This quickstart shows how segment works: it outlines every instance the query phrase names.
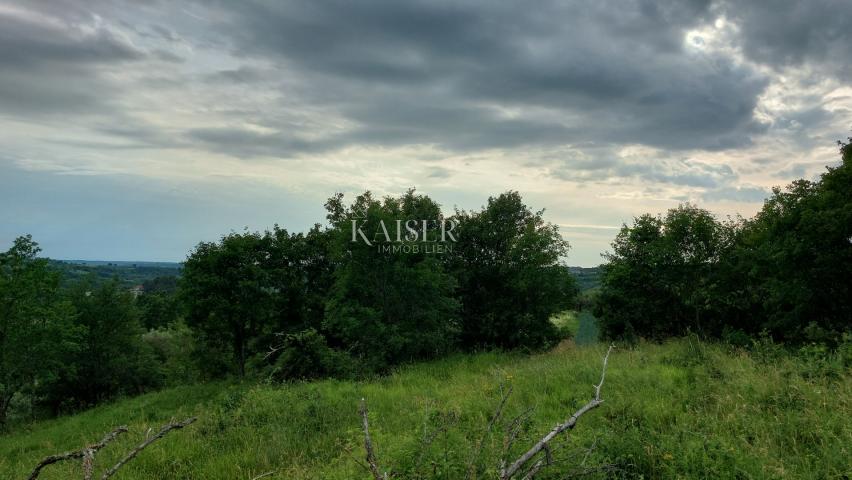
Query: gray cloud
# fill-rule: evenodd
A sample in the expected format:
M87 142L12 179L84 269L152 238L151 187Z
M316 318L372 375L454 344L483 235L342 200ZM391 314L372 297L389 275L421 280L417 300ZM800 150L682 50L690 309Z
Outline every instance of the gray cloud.
M365 2L329 1L295 5L266 2L221 3L225 23L216 26L229 34L234 52L255 58L276 59L323 93L325 101L340 105L341 112L360 126L340 141L356 143L435 144L451 149L522 146L529 143L558 145L582 140L612 143L640 143L670 148L724 149L746 145L767 127L751 116L759 96L768 82L759 73L720 56L683 51L683 33L708 15L708 2L624 2L616 7L589 0L569 2L539 2L534 9L525 5L487 2L401 2L388 0ZM496 108L517 110L509 120L494 116Z
M429 171L428 178L432 178L441 179L449 178L452 176L452 172L446 168L440 167L432 167L427 170Z
M749 58L761 63L779 67L807 64L818 68L823 72L847 78L852 74L852 63L848 59L852 44L852 3L846 0L774 0L770 2L743 0L725 0L722 4L723 11L741 26L739 30L743 51Z
M630 179L645 182L650 185L662 184L709 189L715 189L729 185L739 178L730 166L722 164L711 164L687 158L679 158L664 155L650 158L618 158L614 151L598 150L589 154L579 151L570 152L566 155L572 159L559 161L549 169L550 176L563 180L578 181L598 181L611 180L622 181ZM600 158L602 161L593 161Z
M142 60L149 55L99 24L93 15L85 16L73 9L55 8L56 15L36 10L0 11L0 114L20 116L32 115L102 113L109 108L109 99L119 94L121 86L104 78L101 69L107 69ZM35 2L32 7L45 6L39 2ZM159 57L163 52L155 52Z
M257 156L289 157L320 149L322 145L318 142L311 142L282 132L264 133L238 127L233 128L207 128L190 130L187 134L188 139L198 142L212 150L242 158L247 158Z
M703 201L708 202L731 201L738 202L751 203L760 202L769 197L770 193L769 189L757 186L747 186L727 186L706 191L701 197Z

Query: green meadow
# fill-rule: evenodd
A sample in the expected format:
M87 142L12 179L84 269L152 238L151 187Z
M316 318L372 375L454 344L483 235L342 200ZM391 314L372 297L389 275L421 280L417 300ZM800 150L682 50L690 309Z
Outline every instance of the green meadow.
M0 479L24 479L42 457L92 444L118 425L127 425L130 431L102 450L95 459L96 477L136 444L168 422L198 415L197 423L170 434L141 453L113 478L122 479L251 479L270 471L269 479L371 479L363 464L364 450L358 404L362 397L368 403L371 434L380 467L394 478L497 478L501 458L512 460L593 396L593 385L599 381L606 344L565 342L549 352L531 355L496 353L454 356L441 360L400 368L390 375L366 381L331 380L281 385L216 383L175 388L103 405L79 414L22 426L0 437ZM570 474L583 474L587 478L742 478L839 479L852 477L852 386L847 369L814 371L813 363L768 347L751 353L691 339L677 339L661 344L643 343L633 346L618 346L611 355L602 394L604 403L581 418L574 430L554 444L554 465L535 478L565 478ZM66 462L46 467L40 479L82 478L78 462ZM488 425L505 393L512 392L489 432ZM518 436L508 453L502 453L513 426ZM570 329L590 328L580 318L570 317Z

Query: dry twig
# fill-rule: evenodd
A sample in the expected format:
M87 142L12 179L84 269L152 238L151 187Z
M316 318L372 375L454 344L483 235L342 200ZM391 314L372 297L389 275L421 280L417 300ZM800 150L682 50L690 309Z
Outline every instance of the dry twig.
M106 446L109 443L116 439L119 434L126 433L128 430L126 426L120 426L105 436L101 441L78 450L50 456L46 457L36 466L27 479L28 480L33 480L37 479L42 469L51 464L71 459L83 459L84 480L91 479L92 469L92 464L95 453Z
M546 435L521 456L507 468L501 468L500 480L509 480L517 473L534 457L543 450L547 450L549 442L553 440L556 436L565 431L573 428L580 417L589 411L599 406L603 401L600 397L600 393L604 380L609 356L614 346L611 344L604 358L601 379L599 383L595 386L595 393L594 398L578 410L565 422L556 426ZM550 459L549 455L546 455L545 459L540 460L534 464L525 477L527 479L531 479L539 469L548 464Z
M372 441L369 432L368 412L366 402L362 397L359 411L360 410L363 422L363 428L365 439L366 460L370 470L375 480L387 480L388 478L387 474L381 474L378 465L373 448Z
M118 463L108 470L102 475L101 480L105 480L112 476L123 466L151 444L163 437L172 430L181 429L191 424L197 420L197 417L191 417L181 422L173 423L165 425L157 434L152 437L148 438L133 449L123 458Z

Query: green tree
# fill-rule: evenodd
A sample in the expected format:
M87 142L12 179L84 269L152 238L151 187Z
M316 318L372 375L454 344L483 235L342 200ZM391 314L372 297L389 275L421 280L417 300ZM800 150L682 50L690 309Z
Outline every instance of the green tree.
M146 330L150 330L168 326L178 320L180 311L177 302L177 286L178 276L159 276L142 282L143 292L136 300L140 311L142 325Z
M613 251L605 256L609 262L603 266L601 289L597 300L596 309L604 335L611 337L632 337L636 335L653 338L682 334L689 330L706 333L714 332L718 328L717 303L717 271L720 260L730 247L733 230L717 220L708 211L686 204L668 211L664 219L647 214L636 218L632 226L623 226L612 245Z
M330 198L326 205L333 234L331 257L336 266L334 281L327 304L323 330L329 336L332 345L349 350L371 369L381 369L396 363L442 355L455 348L458 329L458 303L454 296L455 280L445 269L438 254L424 253L425 246L439 239L440 232L437 227L444 219L438 204L426 196L417 194L413 189L400 197L387 197L380 201L367 192L357 197L350 206L344 206L342 194ZM399 251L380 251L380 245L408 247ZM401 232L397 243L396 229L407 224L412 227L412 231ZM388 236L384 236L384 228L388 228ZM428 223L424 232L423 220Z
M247 233L242 234L232 233L223 237L219 243L208 242L200 243L186 260L180 284L182 298L187 308L186 321L188 326L197 332L202 346L202 363L209 372L219 376L228 372L244 376L246 372L246 362L250 355L249 343L272 314L273 299L275 295L265 263L269 257L268 239L258 233Z
M796 180L784 190L776 187L762 209L752 220L744 222L735 251L726 264L730 274L743 288L739 288L740 307L749 317L738 323L737 328L753 333L766 329L777 339L793 342L812 341L835 342L852 324L852 244L852 146L841 144L841 164L827 168L818 181Z
M556 225L544 221L542 211L534 212L525 205L517 192L508 192L488 199L488 204L479 212L457 211L453 218L458 224L458 239L453 254L446 256L446 264L457 280L462 307L462 341L467 348L488 347L514 348L519 347L538 348L549 344L557 338L557 331L549 319L553 314L574 304L578 292L575 282L562 261L567 254L570 245L561 236Z
M200 243L186 261L180 284L180 296L186 308L186 324L197 333L200 359L208 374L219 376L229 372L242 376L246 375L247 365L251 365L278 341L275 335L292 333L321 326L326 295L331 281L332 265L327 257L329 234L317 225L306 234L292 233L275 225L274 230L261 233L233 233L222 238L219 243Z
M162 385L162 368L150 347L143 342L139 314L133 295L115 279L102 283L93 276L89 276L70 287L66 294L74 306L76 312L75 323L80 333L80 348L63 359L70 368L65 370L58 380L42 389L44 402L57 413L63 410L93 406L107 399L126 394L137 394Z
M62 299L59 288L60 274L48 267L48 260L36 257L41 250L29 235L17 238L9 250L0 254L0 425L5 423L11 402L14 396L21 393L33 393L36 386L51 384L64 367L62 362L65 356L77 349L77 332L72 323L74 310L70 303Z

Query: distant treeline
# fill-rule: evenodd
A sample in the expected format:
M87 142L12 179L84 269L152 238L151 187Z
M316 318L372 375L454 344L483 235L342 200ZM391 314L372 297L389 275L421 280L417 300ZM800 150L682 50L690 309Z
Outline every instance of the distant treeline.
M93 277L100 281L107 281L118 279L121 285L128 288L139 285L158 277L180 276L181 264L164 262L96 262L49 260L51 266L61 272L63 283L69 285L89 277Z
M670 210L665 216L641 215L629 226L625 225L615 239L602 274L602 286L594 304L603 333L612 338L660 338L692 332L705 336L720 337L733 343L746 344L761 333L783 342L797 344L811 342L835 346L852 327L852 145L841 143L841 165L828 168L818 181L796 180L784 190L776 188L755 218L719 221L707 211L689 204Z
M570 272L574 278L580 291L583 292L596 289L600 286L600 281L601 267L569 267Z
M11 410L18 416L57 413L94 405L106 399L167 385L235 375L278 380L361 376L382 372L399 363L438 357L452 352L496 348L540 349L556 343L563 335L549 319L554 313L575 305L578 289L563 260L569 247L554 225L543 220L542 213L530 210L515 191L489 198L487 205L476 211L457 211L445 219L437 202L412 190L401 196L376 199L367 191L347 205L339 194L326 202L327 222L299 234L274 226L270 231L230 233L216 242L200 243L188 257L179 276L149 277L154 271L141 266L83 266L40 259L38 245L28 236L19 238L0 259L0 423ZM395 253L378 248L381 242L404 246ZM134 277L105 279L105 274L130 272ZM142 279L142 289L128 289Z

